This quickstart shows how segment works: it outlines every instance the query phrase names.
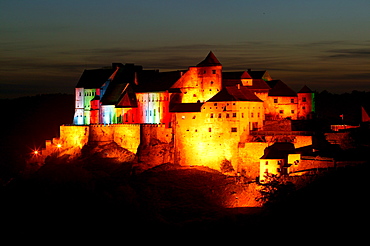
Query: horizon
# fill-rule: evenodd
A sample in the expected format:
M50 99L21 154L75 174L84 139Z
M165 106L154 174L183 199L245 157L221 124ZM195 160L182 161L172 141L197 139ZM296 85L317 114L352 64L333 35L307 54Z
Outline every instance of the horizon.
M273 79L280 79L297 91L303 84L316 91L327 91L338 94L355 90L360 91L370 91L370 74L368 64L370 53L370 33L362 31L368 22L367 11L370 7L370 2L359 0L349 2L329 0L321 1L245 1L238 0L230 2L204 0L200 1L189 0L186 5L179 1L84 1L45 1L39 0L28 2L16 1L0 2L0 32L2 36L0 43L0 98L13 98L43 94L64 93L73 94L75 86L84 69L91 69L103 67L115 62L132 63L143 66L144 69L158 69L162 71L186 69L197 64L212 50L223 66L223 71L268 70Z

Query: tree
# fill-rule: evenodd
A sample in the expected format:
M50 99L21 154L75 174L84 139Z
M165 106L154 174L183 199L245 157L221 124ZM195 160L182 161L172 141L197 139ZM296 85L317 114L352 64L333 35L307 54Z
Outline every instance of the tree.
M295 191L295 185L284 177L285 176L278 176L274 174L266 174L265 177L265 182L261 183L260 196L256 198L257 201L262 203L264 205L268 205L281 201L294 191Z

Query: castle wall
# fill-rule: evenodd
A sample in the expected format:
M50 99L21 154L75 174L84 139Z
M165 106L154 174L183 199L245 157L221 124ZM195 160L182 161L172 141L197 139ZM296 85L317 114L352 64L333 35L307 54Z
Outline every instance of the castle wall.
M137 151L137 149L140 143L140 124L125 124L103 125L99 125L90 125L89 141L106 142L111 142L113 141L123 148L127 149L135 154Z
M165 163L175 163L174 156L173 128L167 128L165 124L142 124L140 129L141 131L141 137L140 146L138 151L138 155L139 161L154 165L157 165Z
M259 164L259 159L263 154L264 147L267 147L267 143L246 143L250 130L262 126L263 118L263 111L262 102L223 102L213 103L207 102L202 107L202 112L196 112L176 113L175 128L175 137L176 161L182 165L203 165L217 170L221 170L221 163L226 160L230 162L235 172L244 171L258 176Z
M183 94L182 97L182 103L195 103L199 100L201 103L206 101L218 93L222 88L222 66L207 66L205 67L190 67L185 73L171 88L180 88Z
M89 140L89 126L75 126L77 125L70 126L66 125L62 125L61 127L60 125L60 143L62 144L63 148L76 147L80 148L81 149Z

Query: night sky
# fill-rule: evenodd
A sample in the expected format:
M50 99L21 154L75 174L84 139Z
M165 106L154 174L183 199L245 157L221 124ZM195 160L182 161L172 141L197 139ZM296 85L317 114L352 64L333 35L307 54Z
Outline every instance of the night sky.
M146 69L158 69L162 71L182 69L198 64L212 50L223 65L225 70L268 70L273 78L282 80L297 90L304 84L308 85L311 89L321 91L325 89L336 93L349 92L353 90L370 90L370 0L312 0L308 1L292 0L241 0L225 1L209 0L163 1L137 0L133 1L61 0L0 0L0 98L10 98L47 93L73 93L76 84L83 70L108 66L113 62L132 63L142 65Z

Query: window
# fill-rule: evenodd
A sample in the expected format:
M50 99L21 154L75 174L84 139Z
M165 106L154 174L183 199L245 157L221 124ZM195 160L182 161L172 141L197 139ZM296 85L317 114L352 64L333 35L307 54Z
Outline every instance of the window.
M302 102L306 102L306 97L303 97L302 100Z
M205 71L204 69L203 74L206 74L206 70Z
M274 99L274 103L278 103L278 99Z
M237 114L235 113L233 113L232 117L236 117Z
M212 70L212 74L216 74L216 70Z
M197 97L196 94L193 94L193 97Z
M192 118L192 119L196 119L196 118L195 114Z
M212 85L215 83L212 81L209 83Z
M214 103L214 106L217 106L217 103Z
M226 113L226 118L229 118L229 113Z
M214 116L212 112L210 115L210 118L214 118Z
M209 130L207 131L212 132L212 129L210 128L207 129Z
M237 132L237 128L236 127L232 127L231 130L231 132Z
M294 99L291 99L291 103L294 103Z
M254 113L252 111L251 116L252 119L254 117Z
M302 110L305 110L306 109L304 105L302 108Z
M265 165L268 165L268 161L267 162L266 160Z
M284 113L284 110L280 110L279 113L282 114Z
M294 114L296 112L293 110L291 110L291 113Z
M260 117L260 113L258 111L257 117L259 118Z
M222 117L220 112L218 115L218 118L221 118Z
M244 113L241 113L241 117L244 118Z

